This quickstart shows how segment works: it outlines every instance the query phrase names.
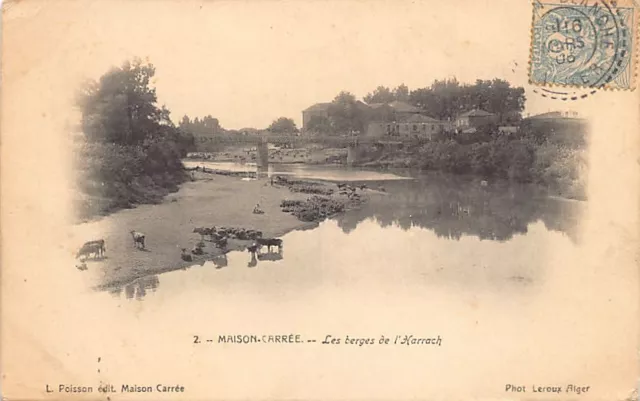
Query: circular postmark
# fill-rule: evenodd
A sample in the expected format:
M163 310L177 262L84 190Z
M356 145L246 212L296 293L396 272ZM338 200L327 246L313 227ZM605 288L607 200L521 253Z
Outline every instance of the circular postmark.
M554 88L550 89L542 87L540 88L533 88L533 93L542 97L554 100L571 101L576 101L581 100L590 96L594 95L599 91L596 89L579 89L573 90L566 88Z
M628 31L629 19L626 10L619 8L615 8L615 4L598 1L591 4L582 1L579 5L571 4L539 4L534 11L534 20L531 61L531 83L543 86L557 86L599 89L605 87L624 87L630 85L629 66L633 38ZM564 98L578 99L584 97L584 92L561 91Z

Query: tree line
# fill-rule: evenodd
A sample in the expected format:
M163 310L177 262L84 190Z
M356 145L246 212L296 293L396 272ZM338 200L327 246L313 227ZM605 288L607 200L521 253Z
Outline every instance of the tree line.
M478 80L472 84L461 83L455 79L435 80L430 86L411 90L403 84L392 89L381 85L363 97L364 103L358 100L355 95L347 91L342 91L336 95L328 107L326 116L316 115L311 117L307 128L311 131L326 134L336 134L352 132L365 132L367 123L372 119L374 113L368 105L379 103L389 103L395 101L401 101L422 110L422 114L441 120L455 120L458 115L473 109L479 109L498 115L500 123L513 124L520 121L526 98L523 87L512 87L509 82L498 78L491 80ZM374 116L390 122L397 119L396 115Z
M472 84L460 83L456 78L451 79L436 80L429 86L412 90L405 84L401 84L394 88L379 86L364 96L362 102L350 91L340 91L332 100L325 116L317 115L311 117L306 130L322 134L343 134L353 132L364 132L372 119L381 119L385 121L397 121L398 116L392 114L378 115L367 106L375 104L383 104L400 101L421 109L423 114L441 120L454 120L460 114L473 109L480 109L497 115L502 124L515 124L520 121L525 102L525 93L523 87L513 87L508 81L496 78L492 80L478 80ZM234 134L238 131L223 129L216 118L209 115L201 119L184 116L180 123L180 128L197 136L206 136L221 133ZM275 133L290 134L300 132L294 121L288 117L279 117L263 130Z

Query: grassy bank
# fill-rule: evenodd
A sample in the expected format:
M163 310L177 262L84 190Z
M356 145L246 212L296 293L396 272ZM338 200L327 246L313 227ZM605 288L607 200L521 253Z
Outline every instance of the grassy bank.
M164 140L144 146L125 146L114 144L90 143L83 144L77 155L78 176L77 183L80 195L75 206L78 219L82 221L93 217L107 215L121 209L126 209L142 204L158 204L169 194L177 191L180 184L189 179L180 160L180 152L175 142Z
M76 204L77 217L82 220L139 204L158 203L169 193L177 191L179 184L185 181L186 177L181 159L194 146L194 137L178 129L170 119L170 111L157 103L156 89L151 86L155 72L155 66L135 60L107 70L99 79L86 81L76 92L76 105L81 113L81 119L77 130L83 134L76 142L78 148L74 150L78 192L82 194Z

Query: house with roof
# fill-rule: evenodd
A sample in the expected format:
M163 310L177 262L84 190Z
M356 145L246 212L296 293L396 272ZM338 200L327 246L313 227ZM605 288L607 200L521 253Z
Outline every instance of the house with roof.
M302 127L303 131L308 130L310 121L315 118L329 119L329 112L332 102L325 102L323 103L317 103L309 107L302 112L303 116L303 122ZM373 114L372 115L373 110L370 106L363 102L357 99L355 106L361 114L365 120L369 120L372 118Z
M303 128L305 131L308 127L310 122L313 117L327 118L329 117L328 113L331 102L325 102L323 103L317 103L309 107L302 112L303 118Z
M574 111L553 111L539 114L525 118L526 121L540 122L561 121L572 121L583 120L578 113Z
M478 109L474 109L461 114L455 119L455 126L456 130L460 132L469 131L475 131L475 129L491 124L496 124L498 121L498 116L495 114L487 112L483 110Z
M387 103L373 103L366 105L369 109L369 121L385 121L389 122L394 121L398 121L423 112L424 111L407 103L402 101L394 101Z
M426 116L422 115L423 110L403 101L394 101L387 103L379 103L367 104L357 100L356 106L361 113L366 134L378 136L389 135L401 136L420 135L426 135L426 133L439 132L446 123ZM329 118L329 110L332 103L317 103L303 110L303 130L308 130L310 121L315 118Z
M399 115L408 116L422 112L422 110L405 102L396 100L387 104Z
M394 139L424 139L431 140L435 135L449 130L449 122L438 120L431 117L419 114L412 114L402 118L398 121L384 121L370 122L366 134L367 136Z
M521 125L522 129L541 133L548 137L552 142L584 146L588 132L588 121L577 113L572 111L552 111L527 117L522 121Z

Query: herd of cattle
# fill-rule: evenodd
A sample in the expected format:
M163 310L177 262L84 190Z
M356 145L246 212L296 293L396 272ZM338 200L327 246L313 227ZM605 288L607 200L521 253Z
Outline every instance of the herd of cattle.
M200 255L204 254L204 239L208 236L210 241L214 243L217 248L226 249L229 239L246 240L253 241L251 245L247 246L247 250L253 255L259 252L265 245L270 253L272 247L277 247L279 253L282 249L283 241L277 238L262 238L263 235L261 231L240 228L214 227L209 228L203 227L196 227L192 232L200 234L202 240L193 247L190 252L185 248L181 248L181 259L185 261L193 261L192 255ZM95 259L104 258L106 250L105 239L101 239L85 242L76 255L76 259L84 257L85 259L92 257ZM141 249L145 249L146 234L133 230L130 233L135 247Z
M87 258L92 257L95 259L104 258L106 250L106 244L104 239L100 239L98 240L94 240L84 243L76 255L76 259L84 257ZM132 230L130 233L132 237L134 246L135 246L141 249L145 249L145 234L143 233Z
M246 249L253 255L257 253L266 245L270 254L272 247L277 247L279 253L282 249L282 240L277 238L263 238L263 233L257 230L228 227L214 227L209 228L205 227L196 227L192 232L200 234L201 240L189 251L185 248L181 248L181 258L185 261L192 261L192 255L200 255L204 254L204 241L207 236L210 242L214 243L217 248L226 249L229 239L235 239L245 241L254 241ZM76 255L76 259L84 257L87 258L92 257L95 259L104 258L106 250L105 239L87 241L80 249ZM356 192L357 189L363 190L367 189L367 185L356 186L344 183L338 183L337 186L341 195L346 195L350 198L360 197ZM146 237L144 233L133 230L130 232L134 246L141 249L145 249L145 241ZM288 179L276 175L275 179L278 184L288 183ZM378 189L384 192L384 188L381 187ZM482 184L486 186L484 180Z

